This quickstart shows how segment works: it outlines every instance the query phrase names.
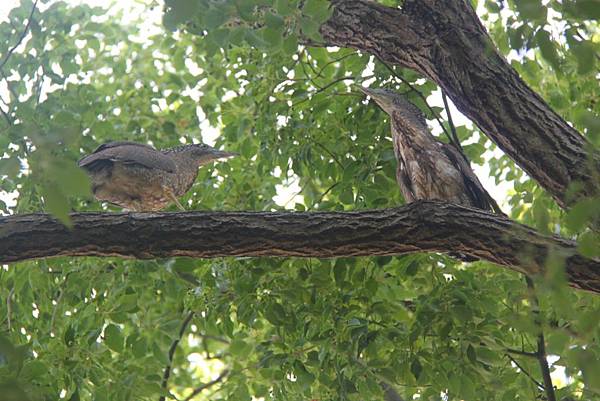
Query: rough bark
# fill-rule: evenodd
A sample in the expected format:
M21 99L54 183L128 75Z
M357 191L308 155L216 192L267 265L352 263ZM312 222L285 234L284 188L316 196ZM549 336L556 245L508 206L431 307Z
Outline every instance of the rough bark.
M563 208L582 196L593 196L600 193L600 154L589 152L592 147L584 137L569 125L547 105L541 97L531 90L497 51L467 0L406 0L402 9L391 8L366 0L333 0L333 13L329 20L320 27L326 45L355 48L375 55L387 62L409 68L436 82L451 98L459 110L475 122L484 133L556 199Z
M178 256L202 257L245 256L317 257L321 258L375 255L397 255L418 252L450 252L487 260L514 270L531 274L544 273L548 261L565 260L568 282L574 287L600 293L600 261L578 255L575 242L541 235L534 230L503 217L479 210L437 201L418 201L400 208L380 210L337 213L202 212L172 213L78 213L72 214L73 227L69 229L46 214L35 214L0 217L0 263L6 263L35 258L55 256L117 256L143 259Z

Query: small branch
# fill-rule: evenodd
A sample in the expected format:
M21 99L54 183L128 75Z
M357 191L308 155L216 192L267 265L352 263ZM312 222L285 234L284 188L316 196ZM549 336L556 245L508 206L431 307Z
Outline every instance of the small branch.
M446 95L444 91L440 89L442 94L442 98L446 112L448 117L448 121L450 128L452 136L452 143L465 159L468 163L468 160L465 155L463 150L454 125Z
M201 334L195 333L195 335L204 339L213 340L213 341L220 342L224 344L230 344L230 341L224 338L216 336L205 334Z
M337 182L333 184L323 192L317 201L318 202L315 202L313 206L309 207L308 210L312 210L314 207L314 205L319 204L327 194L337 186L341 183L339 182Z
M348 54L347 54L331 61L327 62L318 72L316 76L312 77L312 79L315 79L320 77L323 73L326 68L332 64L339 62L349 57L354 56L359 54L357 52L353 52Z
M13 124L13 122L9 115L0 107L0 112L3 116L7 122L9 126Z
M509 353L518 355L530 357L537 358L537 353L529 352L524 351L510 348L505 348L504 351Z
M10 291L8 296L6 300L7 314L7 324L8 332L10 332L12 328L11 324L12 306L12 296L13 298L15 288L13 286Z
M326 152L342 169L345 169L345 166L341 162L336 156L333 152L332 152L326 147L319 142L313 140L313 143L318 146Z
M65 291L64 288L65 287L70 274L70 273L71 272L67 273L63 281L60 286L59 291L60 292L55 305L52 312L50 324L50 334L54 333L54 328L56 316L57 312L59 308Z
M513 363L529 378L534 382L539 389L544 390L544 385L543 385L538 381L525 369L520 365L518 361L508 354L504 355Z
M311 76L310 76L306 70L305 65L305 64L309 64L310 66L310 62L307 56L307 63L305 63L301 60L302 56L306 53L303 50L298 56L300 63L301 68L305 76L316 88L320 90L321 86L315 82Z
M188 313L188 314L182 323L180 328L178 337L173 341L170 348L168 352L168 358L169 362L165 369L163 376L162 387L165 390L167 390L168 381L171 373L174 356L176 350L178 345L182 338L186 330L188 325L193 317L195 313L192 311ZM165 401L165 396L161 396L158 401Z
M525 278L532 302L532 309L534 316L534 321L539 330L537 338L537 350L536 354L540 367L544 383L544 386L548 401L556 401L556 397L550 373L545 346L545 342L542 325L540 318L540 312L539 301L535 293L535 289L533 281L529 276L525 275Z
M338 78L332 81L326 85L320 88L316 91L310 97L308 96L304 99L292 104L292 108L297 106L311 99L316 95L328 89L334 85L342 81L347 80L356 80L356 77L348 76L349 77L344 77ZM362 78L367 79L372 76L367 76L369 77L364 77Z
M17 42L7 53L4 59L0 64L0 71L8 61L12 54L20 44L21 44L27 33L31 24L33 15L36 9L37 4L39 0L35 0L30 13L28 19L27 23L22 33Z
M221 382L226 378L229 373L229 369L224 369L221 373L217 378L200 386L193 390L193 392L187 397L182 401L189 401L194 397L203 391Z
M8 78L4 72L0 68L0 75L7 83L7 87L9 91L13 96L17 101L19 97L19 96L9 84ZM8 105L4 100L3 101L4 103Z

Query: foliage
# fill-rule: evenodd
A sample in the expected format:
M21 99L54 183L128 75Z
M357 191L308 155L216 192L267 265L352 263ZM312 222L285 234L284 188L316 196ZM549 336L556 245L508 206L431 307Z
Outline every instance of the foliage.
M251 259L129 261L91 258L58 258L2 266L0 277L0 399L147 400L176 395L181 401L195 389L201 390L195 399L360 400L383 399L381 383L392 386L405 398L464 400L529 400L544 397L534 380L542 381L538 363L532 356L541 329L556 368L564 368L569 381L557 381L559 398L600 399L599 299L566 288L560 266L550 260L550 274L535 283L540 312L521 276L480 261L466 265L439 254L329 260ZM348 84L364 81L408 92L407 81L428 97L437 87L408 70L389 68L359 51L298 46L299 37L319 42L318 25L330 15L324 0L165 1L164 29L148 34L142 16L126 24L114 10L48 1L35 11L25 40L12 54L34 4L23 0L0 25L1 84L8 89L0 105L0 190L18 194L15 206L0 203L4 213L50 212L67 222L69 210L113 210L90 198L87 179L75 166L76 160L102 142L116 139L149 142L160 148L207 137L197 128L204 118L221 132L216 145L240 152L242 156L201 170L194 187L183 201L193 210L348 210L399 206L403 202L395 181L395 163L386 116ZM498 47L527 82L566 119L598 145L598 15L593 1L516 0L505 2L487 0L479 9ZM597 236L584 228L599 210L597 204L580 205L567 215L507 157L491 151L496 147L473 126L459 126L457 131L469 157L478 164L487 164L495 181L513 184L508 203L512 217L540 230L581 238L582 249L597 253ZM272 198L293 180L301 189L284 207ZM410 91L407 95L433 119L420 96ZM163 387L163 374L169 365L168 394ZM184 330L171 362L169 350Z

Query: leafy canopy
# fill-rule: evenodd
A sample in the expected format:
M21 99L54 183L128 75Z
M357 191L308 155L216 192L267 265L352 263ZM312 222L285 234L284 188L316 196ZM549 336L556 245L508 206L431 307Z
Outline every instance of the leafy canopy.
M404 398L467 400L539 400L541 375L536 358L510 351L534 352L540 330L544 332L559 398L600 399L600 300L587 294L566 289L559 265L536 284L540 315L521 276L480 261L466 266L439 254L329 260L251 259L133 261L91 258L58 258L7 265L0 270L0 399L155 400L162 396L184 399L197 389L196 399L359 400L382 399L382 384L394 387ZM299 38L319 43L318 27L331 13L325 0L166 1L160 29L152 26L146 16L162 12L149 2L125 21L116 4L107 9L47 0L38 4L23 41L15 50L34 4L23 0L0 25L0 109L0 189L17 197L15 205L0 201L3 213L49 212L67 222L69 210L114 210L91 199L87 177L75 167L77 159L103 142L116 139L151 143L158 148L207 139L211 131L218 130L216 145L240 152L240 157L200 170L198 180L182 201L194 210L351 210L397 206L403 202L395 181L395 163L386 115L350 86L363 81L408 92L407 81L427 97L438 88L410 71L385 66L367 54L348 49L299 46ZM558 112L597 145L600 141L598 69L599 42L597 2L592 1L488 0L475 3L496 44L523 78ZM548 196L470 123L456 128L471 161L489 168L490 178L511 188L505 206L513 218L541 230L578 238L583 252L598 256L598 235L584 228L600 210L597 204L581 204L566 214ZM433 111L447 120L441 108L427 109L421 97L410 91L408 96L433 120ZM301 190L278 204L272 199L292 182ZM166 366L170 373L167 387L162 384Z

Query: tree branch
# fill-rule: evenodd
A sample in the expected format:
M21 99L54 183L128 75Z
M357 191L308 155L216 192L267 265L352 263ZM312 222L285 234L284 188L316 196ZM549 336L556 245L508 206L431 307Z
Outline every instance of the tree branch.
M2 70L4 66L8 61L13 53L16 49L21 44L27 33L31 24L33 15L36 9L37 4L39 0L35 0L30 13L28 19L27 23L17 42L13 47L9 49L6 55L0 64L0 70Z
M229 373L229 370L225 369L221 373L217 378L204 384L204 385L200 386L193 390L193 391L189 396L184 399L184 401L189 401L194 397L206 389L211 387L219 383L225 379Z
M165 390L167 390L168 381L171 373L174 356L176 350L178 345L182 338L189 324L195 313L192 311L188 313L188 314L182 323L180 328L178 337L173 341L168 352L168 359L169 363L165 368L164 375L163 373L162 388ZM159 397L159 401L165 401L165 396L163 395Z
M525 279L532 303L532 312L534 316L534 322L539 330L537 337L537 345L536 358L539 364L544 383L544 387L548 401L556 401L556 397L550 373L545 346L545 341L542 324L540 317L540 312L539 301L536 295L533 280L526 274Z
M532 381L540 390L544 390L544 385L543 385L532 376L527 370L522 367L518 361L508 354L505 354L506 357Z
M550 108L544 100L527 86L517 73L495 49L492 42L469 2L465 0L406 0L401 9L389 7L367 0L332 0L332 16L319 28L326 46L336 46L356 49L370 53L389 63L409 68L436 82L452 100L458 109L476 123L481 130L523 169L554 197L562 207L567 207L581 197L600 194L600 155L586 139Z
M0 216L0 263L52 256L117 256L144 259L179 256L210 258L228 256L318 257L322 258L360 256L396 255L420 252L440 252L461 254L489 261L523 273L534 274L545 273L547 260L564 260L567 280L572 287L600 293L600 260L583 256L577 252L577 243L559 237L542 235L530 228L500 216L480 210L438 201L417 201L399 208L366 211L293 213L289 212L190 212L168 213L71 213L72 228L68 228L47 214Z

